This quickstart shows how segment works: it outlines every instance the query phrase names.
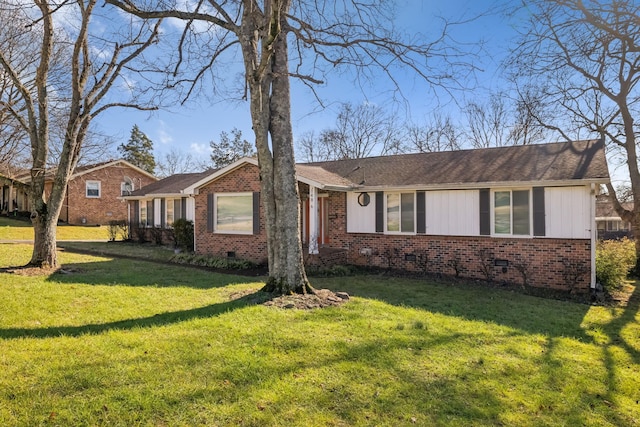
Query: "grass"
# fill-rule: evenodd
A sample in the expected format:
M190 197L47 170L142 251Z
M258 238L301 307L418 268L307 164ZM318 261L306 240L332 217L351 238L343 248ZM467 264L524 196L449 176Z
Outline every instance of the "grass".
M57 230L57 240L108 240L108 235L107 227L58 225ZM33 240L33 228L30 222L6 217L0 215L0 240Z
M151 260L167 262L174 256L174 250L171 248L150 243L141 244L132 242L94 242L68 241L58 245L69 251L89 252L97 254L101 256L120 256L140 258Z
M30 277L0 271L0 425L17 426L49 425L100 426L282 425L361 426L443 425L447 426L544 425L622 426L640 424L640 323L638 294L627 307L607 308L537 298L494 289L373 276L314 279L314 286L348 291L353 299L343 306L312 311L286 310L252 304L251 295L234 299L238 295L257 290L263 285L239 276L223 275L182 267L61 252L61 258L70 274ZM28 245L0 245L0 267L25 264L31 251Z

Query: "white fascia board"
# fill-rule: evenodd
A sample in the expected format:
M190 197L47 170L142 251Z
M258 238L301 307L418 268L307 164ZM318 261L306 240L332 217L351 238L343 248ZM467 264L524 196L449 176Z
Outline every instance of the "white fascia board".
M258 166L258 162L256 158L243 157L237 161L225 167L214 172L210 175L191 185L182 190L181 193L187 195L197 194L197 189L220 177L225 175L245 164L250 164Z
M317 181L298 175L296 177L297 181L322 190L345 192L353 189L353 187L347 186L343 186L327 185Z

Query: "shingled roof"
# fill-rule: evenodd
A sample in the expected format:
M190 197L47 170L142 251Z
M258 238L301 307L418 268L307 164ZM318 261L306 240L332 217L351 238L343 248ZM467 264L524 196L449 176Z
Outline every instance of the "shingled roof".
M132 192L128 197L142 197L150 195L166 195L173 194L177 195L181 194L181 191L205 177L213 173L212 169L207 171L198 173L190 173L176 174L152 183Z
M331 181L339 177L345 182L350 182L352 188L382 187L402 187L447 186L514 182L541 183L564 182L576 180L585 180L597 182L605 182L610 180L604 150L604 143L599 140L585 140L581 141L440 152L410 154L310 163L298 165L299 175L306 175L307 170L319 168L328 173Z

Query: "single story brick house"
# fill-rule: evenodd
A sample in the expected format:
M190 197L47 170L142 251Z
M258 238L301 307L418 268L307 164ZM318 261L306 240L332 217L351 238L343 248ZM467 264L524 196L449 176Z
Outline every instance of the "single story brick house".
M64 222L75 225L88 224L107 224L112 220L126 220L128 215L127 204L121 200L122 196L158 180L155 176L136 166L124 160L120 159L77 167L70 178L59 219ZM3 204L13 204L15 200L19 211L29 211L28 197L24 196L20 199L20 188L28 187L30 180L30 174L26 172L14 178L21 186L13 184L2 191ZM53 183L53 172L49 171L47 175L45 185L45 198L50 193ZM17 199L10 199L15 194Z
M212 173L212 171L197 173L187 173L171 175L144 187L136 190L122 197L128 204L128 219L137 226L146 227L164 228L171 227L174 220L182 218L193 221L195 217L195 200L193 194L187 194L184 190Z
M600 186L610 180L602 141L586 140L573 142L400 155L300 164L296 165L301 201L301 236L308 254L306 262L326 264L339 263L389 268L515 283L541 287L585 290L595 286L595 199ZM209 173L181 190L180 194L194 201L195 249L196 253L241 258L261 262L267 258L264 212L260 205L260 185L257 159L244 158L226 167Z

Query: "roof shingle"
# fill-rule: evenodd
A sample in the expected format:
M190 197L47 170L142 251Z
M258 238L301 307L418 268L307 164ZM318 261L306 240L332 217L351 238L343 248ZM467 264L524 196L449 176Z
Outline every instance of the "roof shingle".
M604 151L604 142L596 140L581 141L454 151L410 154L311 163L299 165L299 171L304 173L312 167L320 168L351 183L352 186L379 187L471 184L505 182L540 182L578 180L608 180L609 176Z

